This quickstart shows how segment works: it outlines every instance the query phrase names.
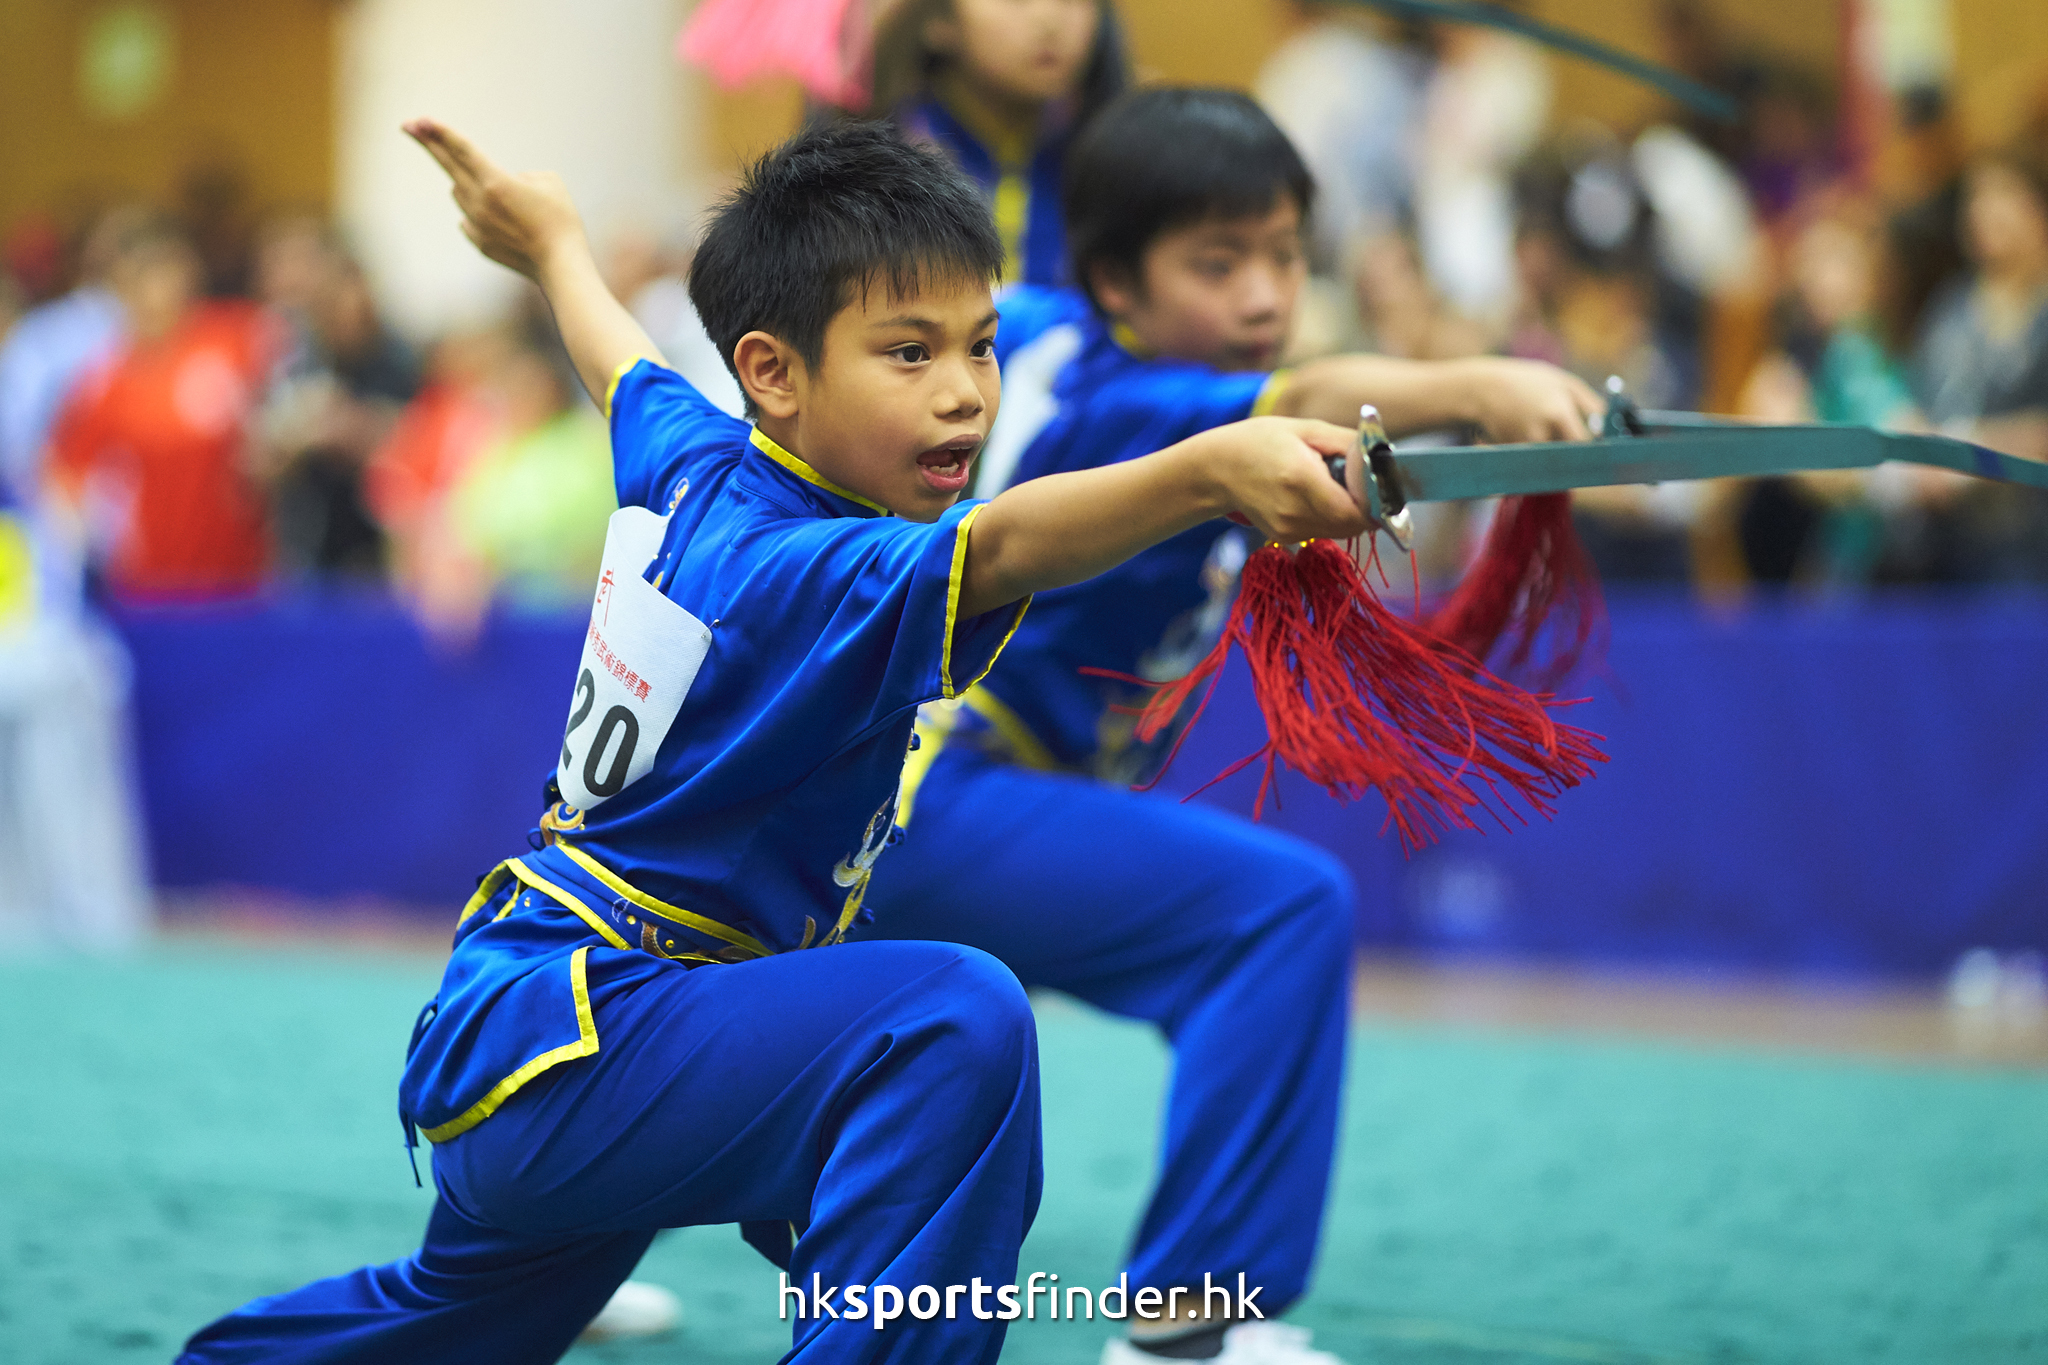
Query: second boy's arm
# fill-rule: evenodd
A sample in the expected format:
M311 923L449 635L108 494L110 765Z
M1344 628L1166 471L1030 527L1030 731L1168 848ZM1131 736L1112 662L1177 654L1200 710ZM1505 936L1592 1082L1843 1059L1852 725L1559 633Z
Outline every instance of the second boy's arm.
M1314 421L1256 418L1200 433L1154 454L1112 465L1033 478L1000 494L979 512L969 537L959 611L963 617L978 615L1036 592L1084 581L1179 532L1235 510L1271 539L1350 538L1365 530L1365 518L1344 490L1330 478L1324 456L1344 454L1354 437L1350 429Z
M1308 362L1285 377L1270 409L1277 414L1355 423L1361 404L1376 405L1389 432L1395 436L1459 426L1476 426L1487 440L1498 443L1585 440L1605 410L1605 404L1587 384L1568 372L1540 362L1493 357L1445 361L1419 361L1372 355L1345 355Z
M485 256L535 281L545 294L577 374L599 409L608 413L608 393L614 377L636 360L646 358L665 364L660 351L602 280L587 241L581 220L560 178L550 173L509 174L495 165L462 136L432 120L414 120L404 130L421 144L451 178L453 197L463 213L462 232Z

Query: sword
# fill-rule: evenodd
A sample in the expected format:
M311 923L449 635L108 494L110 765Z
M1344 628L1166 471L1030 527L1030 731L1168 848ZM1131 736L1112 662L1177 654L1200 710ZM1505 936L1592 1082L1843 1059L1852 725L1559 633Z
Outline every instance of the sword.
M1579 488L1709 478L1770 476L1822 470L1867 468L1894 461L1949 469L1983 479L2048 490L2048 466L1946 436L1895 433L1849 424L1757 425L1692 413L1637 409L1615 380L1609 380L1610 408L1602 436L1591 441L1398 450L1389 442L1375 407L1362 407L1356 440L1346 457L1329 459L1329 467L1375 524L1406 550L1413 536L1409 508L1414 503L1568 491Z

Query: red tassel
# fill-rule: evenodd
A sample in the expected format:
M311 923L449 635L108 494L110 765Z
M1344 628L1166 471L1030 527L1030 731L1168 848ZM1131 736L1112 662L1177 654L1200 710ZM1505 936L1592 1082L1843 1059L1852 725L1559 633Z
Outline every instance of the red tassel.
M1370 788L1384 795L1404 846L1409 851L1453 828L1477 829L1482 811L1504 827L1515 797L1545 818L1553 814L1552 797L1592 775L1593 763L1605 761L1594 734L1554 721L1549 709L1566 703L1530 694L1489 674L1479 663L1381 605L1353 556L1333 542L1312 541L1294 553L1273 544L1254 552L1245 566L1238 601L1217 645L1187 677L1160 686L1139 712L1138 739L1160 735L1198 687L1204 691L1190 726L1206 706L1233 643L1245 653L1269 741L1206 785L1264 759L1264 771L1254 811L1257 820L1282 760L1342 800L1357 800Z
M1541 691L1556 687L1579 666L1598 632L1604 634L1605 612L1596 572L1572 525L1570 494L1554 493L1503 498L1479 554L1453 594L1428 619L1428 630L1479 662L1489 659L1505 636L1511 642L1498 670L1528 680ZM1544 626L1553 615L1559 619L1558 645L1539 665L1530 663Z

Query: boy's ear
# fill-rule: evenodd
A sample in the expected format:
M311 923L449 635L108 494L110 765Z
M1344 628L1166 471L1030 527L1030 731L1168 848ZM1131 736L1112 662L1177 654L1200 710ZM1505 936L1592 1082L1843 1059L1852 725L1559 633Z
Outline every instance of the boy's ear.
M739 383L758 411L765 416L786 420L795 416L799 405L797 382L801 359L784 343L767 332L756 330L745 334L735 346L734 365Z
M1090 267L1089 284L1094 297L1111 317L1121 320L1134 310L1141 300L1137 282L1128 271L1109 263L1098 263Z

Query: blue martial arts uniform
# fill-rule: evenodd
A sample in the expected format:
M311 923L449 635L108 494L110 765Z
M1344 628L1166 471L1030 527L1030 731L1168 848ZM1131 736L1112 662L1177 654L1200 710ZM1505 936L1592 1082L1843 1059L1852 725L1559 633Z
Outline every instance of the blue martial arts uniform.
M1237 528L1220 521L1188 531L1083 584L1040 595L998 668L960 702L926 708L928 742L910 757L900 815L907 835L872 883L878 919L864 937L921 937L970 944L995 954L1028 985L1058 988L1115 1013L1156 1023L1176 1049L1158 1181L1128 1256L1132 1285L1202 1287L1205 1277L1264 1286L1261 1309L1274 1313L1305 1291L1319 1237L1339 1110L1352 955L1352 884L1336 860L1301 841L1206 808L1135 794L1123 784L1154 758L1133 748L1128 720L1108 710L1135 690L1078 673L1087 664L1157 678L1177 676L1208 648L1229 606L1246 547ZM989 444L983 489L1135 457L1256 411L1271 377L1132 355L1077 295L1022 290L1005 297L998 343L1006 382L1002 418Z
M540 848L493 869L463 912L440 993L417 1025L400 1091L401 1116L433 1142L437 1202L416 1255L254 1303L196 1334L185 1362L550 1362L566 1349L663 1227L737 1221L804 1285L1009 1283L1039 1189L1035 1033L1016 978L984 953L947 944L843 943L894 821L895 795L918 704L955 695L995 659L1024 606L961 620L958 602L967 536L979 504L956 506L930 525L894 519L708 403L675 373L641 361L614 388L612 432L620 510L613 518ZM994 1361L1002 1322L902 1318L880 1333L868 1319L798 1319L790 1361Z
M1061 182L1065 153L1070 137L1070 115L1063 104L1050 107L1035 134L1008 130L973 119L972 115L936 96L928 95L907 102L896 113L897 122L911 138L935 143L979 186L989 203L1005 252L1004 283L1052 286L1065 282L1067 263L1065 228L1061 205Z

